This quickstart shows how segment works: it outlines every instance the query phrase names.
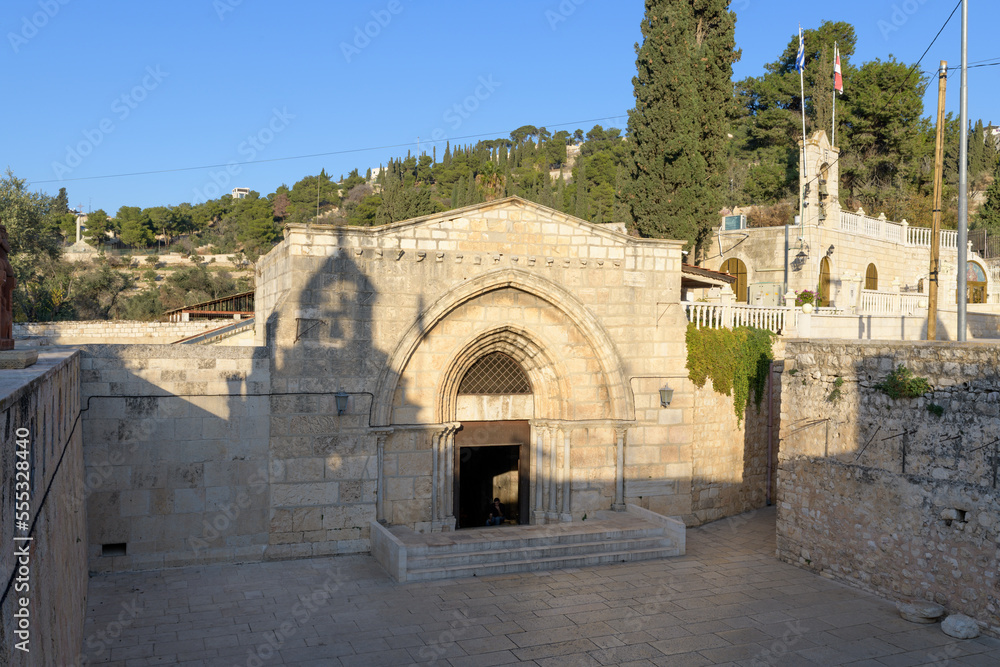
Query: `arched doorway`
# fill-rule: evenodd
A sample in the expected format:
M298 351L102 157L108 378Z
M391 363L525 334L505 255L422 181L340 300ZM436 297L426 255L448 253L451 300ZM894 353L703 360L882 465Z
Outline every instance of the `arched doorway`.
M878 290L878 272L874 263L870 263L867 267L865 281L865 289L876 291Z
M966 278L967 286L967 303L980 304L987 302L987 279L984 269L978 264L972 261L968 261L967 266L967 274Z
M462 424L455 436L454 514L457 528L479 527L486 524L488 507L494 498L499 498L504 507L504 518L507 523L528 523L530 490L530 431L529 420L532 416L532 388L528 376L519 362L504 352L494 351L479 357L464 374L459 384L456 402L457 415Z
M823 257L820 263L819 288L818 301L817 307L828 307L830 304L830 261L828 257Z
M735 277L736 281L733 285L733 289L737 302L745 303L748 302L747 271L746 266L743 261L734 257L725 261L719 271Z

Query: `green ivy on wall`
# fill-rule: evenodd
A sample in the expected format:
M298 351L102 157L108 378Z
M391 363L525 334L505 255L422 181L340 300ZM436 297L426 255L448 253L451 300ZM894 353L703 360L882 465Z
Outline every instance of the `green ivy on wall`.
M756 406L759 411L773 355L772 346L774 334L767 330L745 327L712 329L708 328L698 329L693 323L689 323L686 334L687 352L687 366L689 377L698 388L703 387L707 379L711 379L716 393L733 396L735 413L738 419L738 424L742 422L752 389Z

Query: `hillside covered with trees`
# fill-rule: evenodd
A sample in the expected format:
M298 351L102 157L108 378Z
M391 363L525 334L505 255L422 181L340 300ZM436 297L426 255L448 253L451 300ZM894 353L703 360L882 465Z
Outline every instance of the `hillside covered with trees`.
M102 252L94 262L71 264L61 258L61 249L74 240L76 215L69 208L65 187L55 196L31 191L10 171L0 182L0 212L10 232L18 283L16 316L20 321L119 317L153 319L165 310L252 288L253 263L280 239L283 224L306 221L361 226L381 225L515 194L591 222L625 222L631 234L685 239L696 251L703 248L722 208L751 207L751 225L785 224L797 208L798 158L803 106L807 133L832 129L834 44L841 53L844 91L836 100L836 143L840 148L841 206L930 226L935 129L921 101L929 78L915 67L892 59L853 63L856 39L852 25L833 21L805 31L805 96L800 93L798 72L793 68L799 40L795 34L760 76L732 82L732 64L740 55L732 38L732 14L723 0L705 3L659 2L670 21L646 20L635 80L636 100L625 134L620 128L560 129L523 125L504 137L389 158L378 169L358 168L336 179L323 170L265 195L253 190L244 198L223 197L204 202L148 207L124 206L112 213L99 209L88 213L86 241ZM969 184L972 192L986 191L985 202L970 223L1000 234L1000 191L996 128L979 120L969 127ZM944 226L957 225L958 144L962 127L949 114L946 129ZM178 272L158 272L157 253L176 252L195 258L195 264ZM197 262L199 254L235 254L248 271L222 269ZM657 73L665 70L691 72L665 86ZM714 32L699 35L692 25L714 25ZM127 255L153 255L145 263Z

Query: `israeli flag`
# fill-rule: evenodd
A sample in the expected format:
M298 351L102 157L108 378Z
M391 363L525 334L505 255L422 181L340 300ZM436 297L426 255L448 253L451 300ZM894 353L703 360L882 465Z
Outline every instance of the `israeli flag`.
M799 30L799 44L797 56L796 55L795 69L801 73L804 69L804 42L802 30L800 25Z

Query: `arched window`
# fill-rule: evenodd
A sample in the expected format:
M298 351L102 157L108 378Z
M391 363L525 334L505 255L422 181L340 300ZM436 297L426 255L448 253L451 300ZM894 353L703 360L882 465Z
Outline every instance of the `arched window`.
M747 272L746 265L739 258L730 258L724 262L719 271L726 273L736 278L736 282L732 286L737 302L748 302Z
M486 355L479 359L467 370L459 386L458 394L496 395L501 394L531 394L532 390L527 376L518 362L509 356L501 352L495 352Z
M878 290L878 272L874 262L868 265L866 272L865 289L868 290Z
M986 303L987 299L987 279L984 269L978 264L970 260L967 265L967 274L966 278L967 286L967 303Z
M823 257L820 263L818 307L828 307L830 304L830 261L828 257Z

